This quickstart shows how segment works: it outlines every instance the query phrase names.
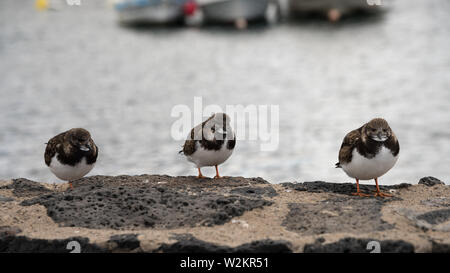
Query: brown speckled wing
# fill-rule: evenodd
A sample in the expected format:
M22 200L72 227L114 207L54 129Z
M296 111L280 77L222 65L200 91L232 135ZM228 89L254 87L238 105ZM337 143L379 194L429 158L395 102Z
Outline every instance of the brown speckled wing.
M400 150L400 146L397 138L395 134L393 132L391 136L384 144L386 148L390 149L393 155L396 156L398 155Z
M188 156L193 154L196 150L196 145L197 141L198 141L202 142L207 141L203 139L203 129L207 122L214 118L214 115L213 115L200 124L191 129L190 135L188 139L186 140L182 151L184 155Z
M185 142L182 152L185 154L183 155L192 155L195 151L196 149L195 145L196 141L194 138L194 129L195 129L194 127L191 131L190 136Z
M344 139L339 152L339 161L340 162L335 165L339 168L340 164L345 164L350 162L352 158L352 154L353 150L357 147L357 145L361 138L361 131L362 127L360 128L352 131L347 134Z
M46 165L49 166L50 166L51 160L55 155L58 150L61 146L63 142L64 136L66 132L63 132L52 138L48 141L45 152L44 156Z
M86 156L86 160L87 164L92 164L96 162L98 155L98 148L93 140L91 138L90 142L91 148L92 146L92 151L87 154Z
M229 150L233 150L235 148L236 142L236 138L235 134L233 134L233 138L227 142L227 149Z

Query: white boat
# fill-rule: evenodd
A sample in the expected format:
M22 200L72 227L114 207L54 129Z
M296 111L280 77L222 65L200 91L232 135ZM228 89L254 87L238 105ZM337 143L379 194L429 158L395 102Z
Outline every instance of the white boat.
M179 21L182 21L184 17L184 4L191 0L120 0L115 2L114 7L119 16L119 20L123 23L167 23Z
M264 18L266 14L266 11L268 6L269 0L196 0L203 14L203 18L205 21L226 22L235 22L240 20L242 22Z
M330 21L338 21L342 17L356 12L360 12L375 13L381 11L383 7L383 0L290 0L290 10L291 14L295 14L299 15L306 14L318 14L326 16Z

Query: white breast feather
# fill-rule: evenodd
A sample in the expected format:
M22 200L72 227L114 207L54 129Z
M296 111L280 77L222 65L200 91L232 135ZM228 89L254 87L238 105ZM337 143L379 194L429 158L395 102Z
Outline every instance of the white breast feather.
M227 145L229 140L226 140L222 146L220 150L207 150L202 147L197 141L196 144L196 151L191 155L186 157L189 161L194 163L198 168L206 166L212 166L219 165L226 161L230 157L234 150L227 149Z
M352 159L350 163L345 164L341 164L342 168L350 177L355 178L361 180L368 180L377 178L383 175L387 172L394 166L398 159L398 155L394 156L388 148L382 147L378 154L374 157L369 159L363 156L358 152L356 148L352 151Z
M84 176L91 171L95 164L96 163L89 165L86 163L86 159L84 156L81 161L74 166L66 165L60 163L57 159L58 154L54 154L56 155L52 158L51 163L49 167L50 169L59 179L67 181L71 181L82 178Z

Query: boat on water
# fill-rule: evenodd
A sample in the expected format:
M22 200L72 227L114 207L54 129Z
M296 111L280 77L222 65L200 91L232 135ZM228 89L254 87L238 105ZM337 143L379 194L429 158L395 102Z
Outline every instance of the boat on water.
M338 21L343 17L351 14L364 12L365 13L375 13L379 12L383 9L382 0L290 0L289 4L290 8L290 14L298 16L315 14L325 16L328 20L333 22Z
M265 19L267 9L269 4L269 0L197 0L197 3L203 15L203 20L212 22L235 23L238 28L245 27L248 21L260 19Z
M120 22L127 23L168 23L182 21L186 12L185 10L186 6L193 2L193 0L119 0L114 2L114 7L118 14Z

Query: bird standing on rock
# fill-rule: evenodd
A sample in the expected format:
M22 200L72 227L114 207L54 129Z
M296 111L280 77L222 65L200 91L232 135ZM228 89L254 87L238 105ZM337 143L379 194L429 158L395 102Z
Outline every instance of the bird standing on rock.
M198 178L203 178L201 171L201 167L208 166L215 166L216 170L216 174L215 178L221 178L218 170L218 166L227 160L233 152L236 142L235 135L232 128L231 128L229 116L224 113L216 113L202 123L194 127L187 138L181 152L187 157L187 160L195 164L198 169Z
M71 188L73 188L72 181L82 178L84 176L92 170L96 162L98 154L98 148L93 141L89 132L82 128L74 128L59 134L49 140L47 144L44 157L46 165L47 165L55 176L62 180L68 181Z
M357 184L357 192L352 194L359 196L370 196L360 192L359 185L359 180L369 180L374 179L376 183L376 191L375 196L385 197L393 195L380 192L378 183L378 178L388 172L394 166L398 159L400 148L398 140L386 120L379 118L375 118L370 121L359 128L348 133L344 139L339 152L339 161L336 165L337 168L342 168L347 175L355 179Z

